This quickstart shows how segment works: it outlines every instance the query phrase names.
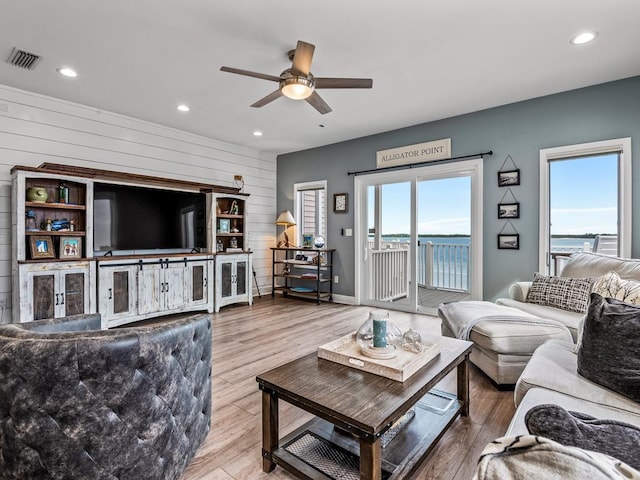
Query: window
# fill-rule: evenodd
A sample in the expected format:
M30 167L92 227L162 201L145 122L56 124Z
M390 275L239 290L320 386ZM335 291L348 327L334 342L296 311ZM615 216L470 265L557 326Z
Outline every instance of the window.
M326 238L326 181L317 181L294 184L294 216L297 223L297 245L304 245L304 236L311 236L311 240L316 236L321 235Z
M566 256L577 251L591 251L607 255L630 256L630 237L631 201L630 168L631 162L630 139L619 139L600 142L541 150L540 155L541 191L540 218L540 269L557 275Z

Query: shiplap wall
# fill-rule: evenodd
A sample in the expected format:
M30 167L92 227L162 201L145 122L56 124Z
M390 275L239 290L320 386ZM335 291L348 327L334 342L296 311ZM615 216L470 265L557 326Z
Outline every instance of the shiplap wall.
M131 118L0 85L0 299L10 299L12 286L11 275L11 184L10 170L14 165L37 166L44 162L56 163L222 185L232 185L234 175L243 175L245 183L243 192L248 193L248 219L249 245L254 252L253 264L260 290L264 295L271 283L271 256L268 248L275 245L276 187L276 155L254 150ZM5 309L0 322L10 322L11 309ZM256 294L255 282L251 282Z

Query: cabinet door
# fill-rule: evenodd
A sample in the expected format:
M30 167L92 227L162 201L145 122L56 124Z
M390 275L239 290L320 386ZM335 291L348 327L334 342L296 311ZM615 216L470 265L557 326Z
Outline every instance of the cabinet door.
M189 264L187 276L187 288L185 289L187 296L184 301L190 305L208 304L209 293L208 295L208 277L209 273L208 262L194 262Z
M164 310L172 310L184 307L185 303L186 279L186 275L188 268L182 263L170 264L162 271L163 273L161 280L161 305Z
M229 261L223 261L220 266L220 281L221 297L224 298L231 297L235 295L235 279L234 270L235 262Z
M247 261L237 261L236 264L235 285L236 289L236 295L245 295L247 292Z
M45 319L50 319L56 317L56 272L27 272L27 282L30 292L30 296L31 308L25 312L27 317L20 321L31 321ZM59 303L59 294L58 296L58 305Z
M89 301L89 273L87 269L76 269L72 270L59 272L59 286L56 293L56 301L59 311L56 316L64 316L84 314L89 313L90 306Z
M162 279L163 275L160 264L155 265L145 265L138 272L138 314L141 315L160 311L162 307L161 303L165 287Z
M99 301L100 311L105 321L131 317L136 314L136 289L135 274L138 268L137 266L112 267L105 266L99 269L100 297Z

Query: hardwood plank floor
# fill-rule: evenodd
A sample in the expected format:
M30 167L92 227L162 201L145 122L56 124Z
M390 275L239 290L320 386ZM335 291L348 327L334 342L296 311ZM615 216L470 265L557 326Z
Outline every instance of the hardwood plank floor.
M255 378L260 373L316 350L318 346L354 331L367 319L370 307L351 306L328 303L319 305L304 300L266 296L255 299L254 306L238 305L225 307L217 314L213 314L213 410L211 431L180 480L248 480L265 479L278 480L295 478L279 467L269 475L262 472L261 447L261 398ZM473 477L479 454L488 442L504 433L514 412L513 393L498 391L483 373L472 365L470 377L471 412L469 417L457 419L416 474L415 479L467 480ZM436 317L392 311L391 318L403 331L412 328L440 335L440 320ZM280 434L286 435L310 419L310 414L280 401ZM438 387L445 391L456 392L455 370Z

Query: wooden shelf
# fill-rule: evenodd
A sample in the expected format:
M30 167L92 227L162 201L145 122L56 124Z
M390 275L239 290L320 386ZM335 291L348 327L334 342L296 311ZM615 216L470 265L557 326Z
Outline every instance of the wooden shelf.
M276 277L290 278L293 279L311 281L316 282L319 280L316 278L304 277L304 276L296 274L275 274ZM330 282L331 280L328 278L320 278L320 283Z
M244 233L240 232L236 233L222 233L218 232L217 231L216 236L223 237L240 237L244 236Z
M86 210L86 206L78 204L72 204L52 202L35 202L25 201L25 207L34 208L43 208L63 210Z
M244 215L238 214L231 214L219 213L221 214L216 214L217 219L218 218L233 219L243 219L244 217Z
M45 235L58 236L79 236L83 237L86 236L86 232L82 231L53 231L39 230L37 231L26 231L25 234L27 236L41 236Z

